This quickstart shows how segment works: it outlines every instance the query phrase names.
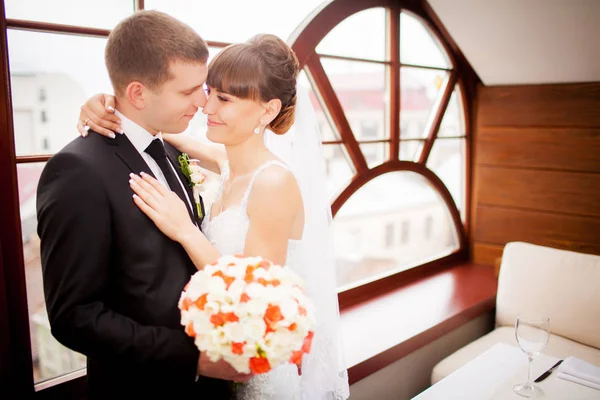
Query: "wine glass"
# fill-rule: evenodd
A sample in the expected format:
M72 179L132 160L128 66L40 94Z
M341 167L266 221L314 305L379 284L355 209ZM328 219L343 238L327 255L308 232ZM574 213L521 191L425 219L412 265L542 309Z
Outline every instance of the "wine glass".
M537 398L544 394L538 386L533 384L532 377L532 366L533 358L544 350L547 345L549 338L549 318L540 315L530 314L519 314L516 319L515 330L516 339L521 349L528 356L528 378L527 383L514 386L514 391L519 395L530 398Z

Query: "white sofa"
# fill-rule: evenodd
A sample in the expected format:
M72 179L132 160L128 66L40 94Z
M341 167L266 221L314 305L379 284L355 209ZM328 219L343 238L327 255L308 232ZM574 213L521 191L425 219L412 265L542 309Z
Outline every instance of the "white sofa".
M517 346L514 326L518 312L538 312L549 316L551 335L544 353L563 359L568 356L574 356L600 366L600 256L562 250L521 242L511 242L504 247L499 274L496 306L495 329L491 332L455 352L438 363L432 371L431 380L433 385L497 343L503 342Z

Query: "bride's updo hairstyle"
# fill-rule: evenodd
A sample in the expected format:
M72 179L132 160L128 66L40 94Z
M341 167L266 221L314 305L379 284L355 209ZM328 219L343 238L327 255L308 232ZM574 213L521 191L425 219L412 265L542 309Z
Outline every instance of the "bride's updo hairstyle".
M207 85L217 90L242 99L248 99L256 101L267 102L273 99L280 99L282 107L278 115L267 127L276 134L285 134L293 124L296 101L296 81L299 71L299 62L291 48L282 40L275 35L267 34L259 34L244 43L230 45L217 54L210 63L208 69Z

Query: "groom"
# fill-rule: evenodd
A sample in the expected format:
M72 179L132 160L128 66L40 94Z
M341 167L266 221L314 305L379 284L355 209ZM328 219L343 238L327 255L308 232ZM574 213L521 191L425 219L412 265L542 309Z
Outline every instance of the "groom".
M122 120L124 134L110 140L92 132L87 139L77 138L49 160L40 179L37 196L38 232L40 238L45 297L52 333L64 345L87 356L87 374L90 399L147 398L151 397L201 399L230 399L229 381L248 379L223 362L213 363L196 349L192 339L184 333L177 304L182 290L196 269L181 246L164 236L133 202L128 174L145 172L157 178L179 195L189 209L190 218L199 225L202 217L197 214L186 178L179 167L177 150L162 141L161 132L180 133L186 129L191 118L206 101L203 85L207 75L208 46L190 27L165 14L153 11L141 11L122 21L110 34L106 48L106 64L117 100L117 111Z

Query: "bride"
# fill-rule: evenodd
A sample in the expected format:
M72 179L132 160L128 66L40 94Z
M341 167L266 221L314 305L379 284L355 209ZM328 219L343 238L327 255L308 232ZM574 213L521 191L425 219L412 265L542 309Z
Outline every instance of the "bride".
M326 193L325 168L316 118L306 91L297 86L299 63L293 51L280 39L272 35L258 35L247 42L230 46L221 51L210 63L206 84L207 99L203 109L208 121L207 139L216 144L202 143L188 136L163 134L164 139L181 151L198 160L201 167L219 174L221 178L220 190L214 203L208 207L199 229L190 219L186 207L179 197L148 174L133 175L130 182L136 204L157 226L165 235L180 243L198 268L217 260L220 255L241 254L266 258L295 270L305 279L307 293L315 304L317 326L310 354L303 358L301 369L291 364L277 367L265 374L254 376L246 383L237 386L236 398L240 400L342 400L349 397L348 379L342 351L331 234L331 213ZM115 135L107 129L122 132L119 115L104 110L114 110L114 97L107 95L95 95L82 107L80 121L91 121L85 126L80 122L78 127L83 137L89 128L110 137Z

